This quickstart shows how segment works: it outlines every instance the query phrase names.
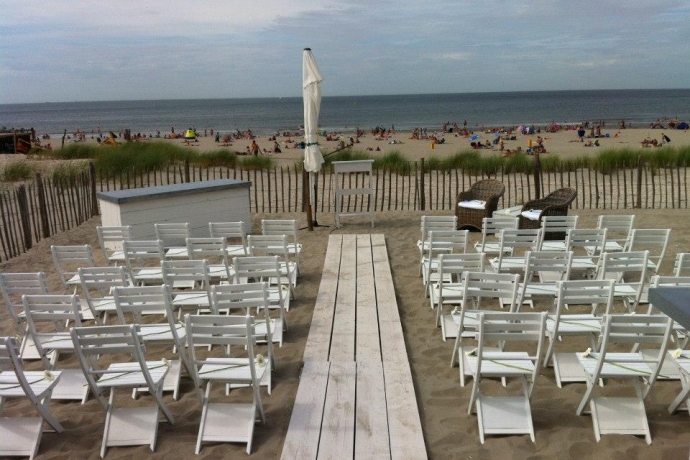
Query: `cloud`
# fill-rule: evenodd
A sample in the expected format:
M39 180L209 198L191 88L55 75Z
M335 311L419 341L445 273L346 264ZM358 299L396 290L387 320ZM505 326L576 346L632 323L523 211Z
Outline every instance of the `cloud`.
M479 2L464 0L458 2L397 0L326 0L198 1L161 0L104 2L51 0L0 0L0 66L4 80L0 88L0 102L197 97L202 98L225 97L299 96L301 76L301 49L310 45L326 78L323 94L386 94L424 92L509 91L525 89L587 89L596 71L628 87L643 87L651 82L658 87L676 87L687 78L688 46L681 46L690 40L690 8L681 0L632 0L623 7L615 0L551 0ZM641 63L664 72L637 71Z

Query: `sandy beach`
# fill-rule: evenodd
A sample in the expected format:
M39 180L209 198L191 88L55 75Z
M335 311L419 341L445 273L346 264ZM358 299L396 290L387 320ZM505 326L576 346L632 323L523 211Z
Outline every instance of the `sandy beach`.
M304 246L302 271L289 315L290 329L283 348L276 348L277 365L272 395L263 394L268 423L255 429L253 459L279 459L299 381L300 366L322 270L329 233L381 233L385 235L425 439L430 458L589 458L685 458L690 448L690 419L684 411L670 416L666 409L680 390L678 381L658 381L647 401L647 412L654 442L649 447L641 437L608 435L596 444L590 416L576 416L575 411L585 388L585 384L569 384L560 389L555 386L552 368L542 370L531 402L537 443L532 443L527 436L491 436L483 446L479 442L476 416L466 415L466 407L471 387L459 387L458 370L448 365L453 343L442 341L439 329L434 326L435 313L430 309L417 271L418 255L415 243L419 236L420 212L389 212L376 215L376 228L372 230L364 220L350 219L342 229L335 229L333 215L321 214L318 219L322 225L312 233L300 229L299 237ZM86 404L52 402L51 409L67 430L63 434L45 433L38 459L97 458L105 414L98 402L91 398ZM152 458L183 459L192 457L201 408L189 379L183 379L180 400L165 399L176 419L176 425L160 424L156 453L151 454L147 447L110 448L106 458ZM51 291L61 292L49 249L50 244L92 244L100 264L105 263L97 243L95 228L101 218L93 218L75 230L43 240L27 253L1 265L3 272L46 271ZM690 251L690 237L683 231L690 223L690 216L667 210L636 211L638 228L674 228L661 273L670 274L676 253ZM206 444L199 458L241 458L245 456L243 445ZM297 218L301 228L307 226L303 214L253 215L254 232L259 231L261 218ZM579 227L595 227L599 211L581 209ZM33 410L25 404L9 402L4 413L31 415ZM0 329L4 334L15 333L5 309L0 312ZM562 351L582 351L587 346L585 341L563 341ZM620 392L620 384L612 383L605 391ZM63 365L76 367L76 361L69 357ZM548 309L547 305L537 304L537 309ZM34 361L29 368L40 367ZM472 242L479 237L472 234Z

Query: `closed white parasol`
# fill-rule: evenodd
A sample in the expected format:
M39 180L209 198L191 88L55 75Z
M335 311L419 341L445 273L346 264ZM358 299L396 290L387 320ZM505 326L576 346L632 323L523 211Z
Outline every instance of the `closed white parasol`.
M323 78L316 62L310 48L303 49L303 93L304 115L305 144L304 165L304 170L310 173L310 181L314 188L314 198L316 197L316 174L320 170L324 160L317 143L317 134L318 122L321 100L321 91L319 85ZM307 217L309 230L312 230L315 223L317 225L315 217L312 223L312 202L309 191L311 187L307 187Z

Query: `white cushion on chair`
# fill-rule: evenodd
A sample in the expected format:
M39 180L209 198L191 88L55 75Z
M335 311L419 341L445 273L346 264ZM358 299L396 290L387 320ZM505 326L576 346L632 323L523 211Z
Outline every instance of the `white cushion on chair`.
M524 211L520 214L524 217L534 221L539 220L542 211L537 209L531 209L533 210Z
M481 210L485 209L486 203L485 201L479 200L472 200L468 201L459 201L458 206L466 208L476 209L480 209Z

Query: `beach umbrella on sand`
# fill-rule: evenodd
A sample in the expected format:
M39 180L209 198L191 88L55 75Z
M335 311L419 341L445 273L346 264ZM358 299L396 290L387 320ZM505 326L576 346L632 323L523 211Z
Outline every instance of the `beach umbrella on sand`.
M324 160L317 144L317 130L321 99L321 93L319 85L323 78L316 62L310 48L303 49L303 93L305 142L304 169L310 174L310 180L313 184L314 190L314 206L316 202L317 183L316 185L317 173L321 168ZM309 230L313 230L313 225L317 225L314 208L314 219L312 223L312 202L310 196L310 187L307 187L307 217Z
M477 135L474 135L470 137L470 140L474 141L475 140L479 138L481 136Z

